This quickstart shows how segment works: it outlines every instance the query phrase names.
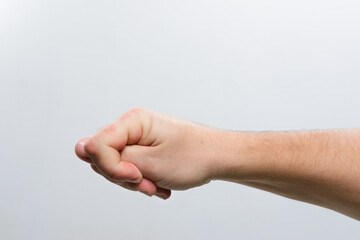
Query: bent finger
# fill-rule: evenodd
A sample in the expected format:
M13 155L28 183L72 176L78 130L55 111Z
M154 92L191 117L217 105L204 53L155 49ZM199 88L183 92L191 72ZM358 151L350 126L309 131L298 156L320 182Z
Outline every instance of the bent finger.
M157 187L153 182L145 178L143 178L140 183L135 183L116 181L110 179L106 179L120 186L132 191L139 191L149 196L153 196L154 195L160 198L165 199L169 198L171 196L171 192L170 190ZM94 171L103 176L106 178L97 168L95 165L91 165L91 167Z
M140 145L149 145L155 141L154 136L149 135L150 130L152 127L152 123L151 118L144 109L133 109L121 115L118 119L104 127L94 135L99 139L105 144L119 151L123 149L127 145L139 144Z
M140 182L142 178L142 175L138 168L133 164L129 162L125 162L120 160L120 153L115 149L102 143L96 137L92 137L86 142L84 146L85 151L101 173L106 176L110 179L115 180L128 180L134 182Z

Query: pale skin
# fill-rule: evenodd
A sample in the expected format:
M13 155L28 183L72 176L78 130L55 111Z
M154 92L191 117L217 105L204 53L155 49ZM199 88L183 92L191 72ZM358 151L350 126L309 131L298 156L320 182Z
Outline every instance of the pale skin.
M100 129L91 137L81 139L75 146L76 155L81 159L89 163L92 169L114 183L130 190L139 191L149 196L157 196L164 199L170 198L171 190L184 190L206 184L213 180L221 180L234 182L257 188L293 199L317 205L337 211L360 221L360 129L323 130L280 132L243 132L223 130L195 123L176 117L140 108L136 108L125 113L111 123Z

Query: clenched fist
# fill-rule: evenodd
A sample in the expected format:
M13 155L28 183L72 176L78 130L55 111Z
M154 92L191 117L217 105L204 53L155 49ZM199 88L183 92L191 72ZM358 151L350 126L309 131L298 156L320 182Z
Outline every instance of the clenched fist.
M170 197L171 189L178 190L183 190L208 183L217 172L216 157L222 137L225 131L190 122L179 118L144 109L135 108L127 112L114 121L98 131L91 137L82 139L76 144L75 151L79 158L91 164L92 169L110 181L123 187L132 190L140 191L150 196L155 195L164 199Z

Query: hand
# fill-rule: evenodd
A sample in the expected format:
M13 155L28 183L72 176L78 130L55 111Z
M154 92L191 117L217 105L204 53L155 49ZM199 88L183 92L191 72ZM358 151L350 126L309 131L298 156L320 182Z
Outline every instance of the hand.
M217 144L219 140L219 135L222 131L174 117L144 109L132 109L121 116L113 122L101 129L93 137L81 139L76 145L75 152L79 158L91 164L92 169L114 183L131 190L140 191L150 196L155 195L164 199L170 197L171 189L182 190L202 185L210 182L216 164Z

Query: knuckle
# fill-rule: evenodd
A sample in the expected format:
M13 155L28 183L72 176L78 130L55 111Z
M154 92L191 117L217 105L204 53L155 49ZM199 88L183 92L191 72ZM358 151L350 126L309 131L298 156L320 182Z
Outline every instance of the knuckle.
M99 152L100 146L100 145L99 141L95 138L90 138L84 145L84 149L87 154L91 155L95 155Z
M136 108L132 108L127 112L134 114L138 114L144 112L144 109L139 107L134 107Z
M114 123L112 123L108 125L103 128L103 131L107 133L114 133L117 129L117 125Z
M124 120L132 117L136 117L140 116L144 111L145 113L145 109L141 108L132 108L120 116L120 119Z

